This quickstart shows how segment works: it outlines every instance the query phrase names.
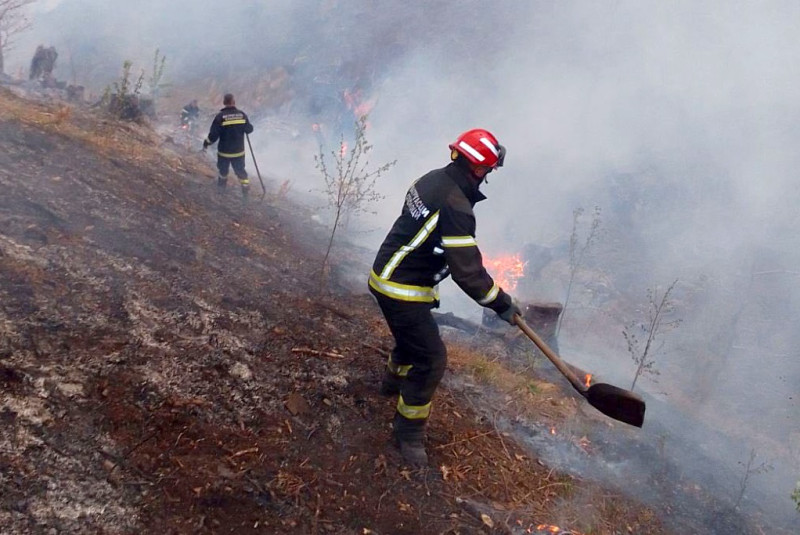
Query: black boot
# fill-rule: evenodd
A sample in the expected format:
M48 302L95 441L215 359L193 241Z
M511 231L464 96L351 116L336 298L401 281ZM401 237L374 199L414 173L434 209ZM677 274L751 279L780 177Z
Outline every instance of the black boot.
M423 467L428 465L428 457L423 443L425 432L426 419L412 420L408 419L396 412L393 422L393 439L395 444L399 449L403 460L413 467Z
M405 441L397 440L397 444L400 450L400 453L403 459L410 465L416 467L424 467L428 465L428 456L422 441L421 440L413 441Z
M226 187L227 183L227 177L218 176L217 180L217 184L218 188L223 189Z
M397 396L400 392L400 386L403 380L403 378L386 370L379 389L379 394L383 396Z
M248 198L249 194L249 188L250 190L249 184L241 184L242 193L242 197L245 202Z

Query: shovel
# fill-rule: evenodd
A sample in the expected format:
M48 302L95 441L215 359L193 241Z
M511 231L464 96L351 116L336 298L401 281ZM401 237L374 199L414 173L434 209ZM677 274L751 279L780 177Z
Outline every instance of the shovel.
M612 418L636 427L642 427L645 413L645 402L635 393L607 384L599 383L586 387L571 370L526 323L520 315L515 315L514 320L516 324L535 344L556 367L570 382L575 389L594 407L604 414Z
M246 138L257 175L259 179L262 188L262 192L261 201L263 201L266 195L266 191L263 180L261 176L253 150L252 145L250 141L249 134L245 134Z

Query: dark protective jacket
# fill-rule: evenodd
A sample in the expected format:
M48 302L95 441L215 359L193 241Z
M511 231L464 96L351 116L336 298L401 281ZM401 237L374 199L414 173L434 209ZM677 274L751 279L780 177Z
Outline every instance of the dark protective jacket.
M208 146L219 140L218 149L218 156L229 158L233 158L240 157L245 155L245 134L253 133L253 127L245 113L234 106L226 106L217 114L212 122L208 135L204 141L204 146Z
M181 111L181 119L183 122L187 122L191 120L197 119L199 115L199 107L190 103L184 106Z
M430 303L433 308L439 304L438 283L450 274L461 289L479 304L503 314L511 304L511 297L495 284L483 265L482 258L475 239L476 223L473 206L485 198L469 175L469 171L454 162L443 168L431 171L416 181L407 192L403 209L378 251L369 279L369 285L375 292L399 301Z

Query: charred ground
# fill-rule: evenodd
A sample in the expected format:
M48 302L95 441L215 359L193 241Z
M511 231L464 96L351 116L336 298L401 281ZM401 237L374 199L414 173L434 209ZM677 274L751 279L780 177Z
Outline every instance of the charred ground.
M574 399L546 381L520 378L499 364L512 348L495 337L478 352L466 344L452 344L450 378L438 395L429 437L430 469L413 471L403 466L387 439L395 401L377 396L376 387L391 340L379 312L366 291L332 280L321 286L318 270L326 229L314 227L309 212L270 193L264 203L241 204L237 190L219 196L209 162L161 139L149 127L118 123L90 110L33 103L0 91L0 424L0 525L6 533L321 533L362 534L537 533L540 524L595 534L667 534L651 510L612 491L558 472L532 457L487 416L494 411L531 416L549 427L577 411ZM470 387L476 383L505 385L490 397Z

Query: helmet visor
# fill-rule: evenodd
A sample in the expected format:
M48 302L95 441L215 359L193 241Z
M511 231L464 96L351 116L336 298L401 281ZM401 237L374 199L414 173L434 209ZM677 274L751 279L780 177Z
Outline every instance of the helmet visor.
M506 154L506 150L504 146L499 144L498 143L497 149L498 147L498 159L495 167L502 167L504 163L504 159Z

